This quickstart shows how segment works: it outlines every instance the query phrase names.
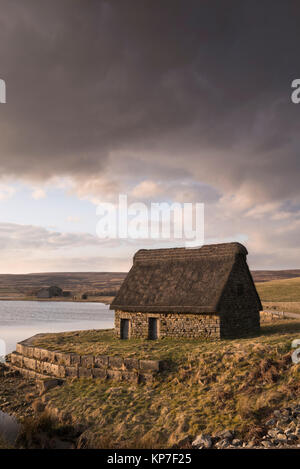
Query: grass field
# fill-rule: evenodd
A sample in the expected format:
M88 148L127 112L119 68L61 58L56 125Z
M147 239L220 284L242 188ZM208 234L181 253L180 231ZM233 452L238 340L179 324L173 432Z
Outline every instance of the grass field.
M291 278L293 279L281 280L276 280L268 282L257 283L256 287L262 301L268 301L277 302L275 301L284 302L300 302L300 278Z
M279 311L292 312L296 313L300 313L300 278L293 278L287 279L276 280L268 282L257 283L256 287L261 299L264 309L275 309Z

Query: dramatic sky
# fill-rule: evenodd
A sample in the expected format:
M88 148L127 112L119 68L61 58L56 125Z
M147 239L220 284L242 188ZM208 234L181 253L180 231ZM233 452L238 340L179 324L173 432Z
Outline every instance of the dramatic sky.
M127 270L136 248L161 246L155 241L100 240L96 235L98 202L117 202L118 194L127 194L130 202L203 202L205 206L205 242L241 241L248 247L251 268L300 268L299 230L300 226L299 142L300 106L291 102L291 82L300 76L300 3L296 0L57 0L0 0L0 78L5 80L7 88L7 104L0 104L0 273L13 273L53 271Z

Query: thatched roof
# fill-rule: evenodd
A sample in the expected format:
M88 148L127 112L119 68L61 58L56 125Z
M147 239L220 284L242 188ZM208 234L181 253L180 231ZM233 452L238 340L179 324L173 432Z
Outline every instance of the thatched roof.
M239 243L225 243L227 244L207 245L200 248L180 248L168 249L140 250L135 254L132 268L125 279L117 295L111 305L111 309L120 309L125 311L148 312L186 312L201 313L218 311L219 303L230 274L237 259L242 259L249 273L249 280L255 289L246 261L247 249Z

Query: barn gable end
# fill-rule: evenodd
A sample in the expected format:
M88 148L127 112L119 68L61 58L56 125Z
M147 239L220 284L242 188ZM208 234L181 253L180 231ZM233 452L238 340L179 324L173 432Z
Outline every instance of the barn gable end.
M261 302L254 284L247 262L241 256L237 256L234 263L221 297L219 305L220 317L220 324L221 338L233 338L257 334L259 331L260 325L259 312L262 308Z

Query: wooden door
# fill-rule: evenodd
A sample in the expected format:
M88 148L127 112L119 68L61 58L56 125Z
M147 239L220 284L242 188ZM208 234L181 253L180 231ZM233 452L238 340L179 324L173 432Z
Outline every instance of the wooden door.
M158 319L156 318L149 318L149 339L154 340L158 339Z

